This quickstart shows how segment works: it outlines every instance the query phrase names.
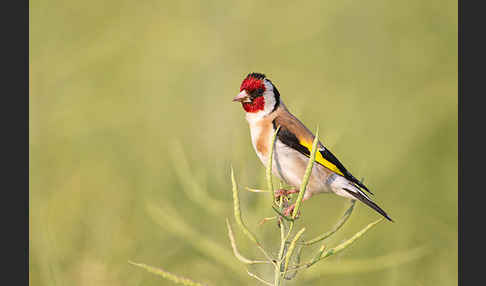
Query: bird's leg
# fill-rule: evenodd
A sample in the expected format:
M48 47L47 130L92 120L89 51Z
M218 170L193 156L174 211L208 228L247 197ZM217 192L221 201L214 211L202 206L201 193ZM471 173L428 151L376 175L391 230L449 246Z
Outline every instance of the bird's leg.
M286 197L287 190L283 189L278 189L274 191L275 195L275 199L277 200L281 197L283 196Z
M284 209L283 214L286 216L290 216L293 211L295 208L295 203L291 205Z
M291 205L284 209L283 214L286 216L290 216L293 212L293 211L295 208L295 203ZM307 196L307 199L304 195L304 199L303 197L302 202L303 202L309 198ZM298 215L297 213L297 218L300 214L300 210ZM297 192L299 192L298 189Z
M275 191L275 198L278 200L281 196L288 197L288 195L296 193L299 193L299 190L295 189L288 190L282 189L278 189L276 190Z

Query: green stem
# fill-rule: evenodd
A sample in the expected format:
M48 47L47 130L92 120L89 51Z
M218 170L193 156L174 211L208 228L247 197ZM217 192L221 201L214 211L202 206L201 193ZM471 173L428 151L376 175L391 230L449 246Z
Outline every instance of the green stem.
M129 264L142 268L151 273L155 274L175 283L178 284L189 286L205 286L202 284L194 281L190 279L173 274L164 270L160 268L156 268L145 264L132 262L133 261L128 261Z
M270 257L262 246L258 241L253 233L247 228L242 219L241 214L237 185L235 180L233 168L231 166L231 173L232 187L234 206L234 213L235 219L237 223L243 232L250 240L254 242L267 259L272 263L274 263L272 258Z
M281 281L281 275L280 275L282 264L283 258L285 251L285 238L286 224L282 217L279 217L280 227L280 236L281 240L279 252L278 257L278 262L275 266L274 271L274 285L280 285Z
M289 247L285 258L285 262L283 272L285 272L287 271L290 259L293 254L294 250L296 246L297 242L302 235L305 231L305 227L304 227L296 234Z
M249 276L254 278L262 283L266 285L272 286L273 285L269 282L247 270L247 272Z
M298 196L297 201L296 199L295 207L292 214L292 218L295 219L299 211L305 192L310 176L312 172L313 165L315 161L316 154L318 141L318 135L319 131L317 127L317 129L316 134L313 142L312 149L306 170L303 179Z
M277 134L280 128L280 125L276 130L273 136L269 154L268 159L266 171L266 175L267 187L270 192L271 192L272 196L272 205L275 200L275 195L273 187L272 176L272 167L274 148L275 142Z
M240 253L236 245L236 243L233 232L228 219L226 219L227 228L228 230L228 234L233 251L234 254L237 259L246 264L259 264L270 263L269 261L261 260L252 260L245 257Z
M331 236L335 233L343 226L350 216L354 208L356 200L351 200L351 205L346 211L343 216L340 220L334 227L333 229L311 240L304 242L304 245L308 246L323 240Z
M376 221L369 224L363 229L357 233L352 237L339 245L324 252L324 246L322 246L320 250L318 255L316 255L314 259L306 266L309 267L321 260L322 260L330 256L338 253L345 249L375 225L383 220L382 218L381 218Z

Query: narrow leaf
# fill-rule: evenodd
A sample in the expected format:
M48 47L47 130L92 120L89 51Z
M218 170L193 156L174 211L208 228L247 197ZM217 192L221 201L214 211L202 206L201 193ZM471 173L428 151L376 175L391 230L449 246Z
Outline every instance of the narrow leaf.
M232 187L234 206L234 213L235 219L237 223L243 232L250 240L254 242L267 259L273 263L273 259L268 255L262 246L258 241L253 233L247 228L242 219L241 214L239 198L238 194L238 190L234 174L233 168L231 166L231 173Z
M321 247L320 251L320 255L313 260L308 266L309 267L317 262L330 256L338 253L345 249L349 246L360 237L364 234L375 225L383 220L382 218L381 218L376 221L369 224L363 229L357 233L352 237L344 242L335 247L323 252L323 247Z
M274 286L273 285L273 284L267 281L262 278L261 278L255 274L254 274L249 271L247 271L248 275L253 278L254 278L260 282L266 285Z
M285 272L287 271L290 259L292 256L297 243L297 242L306 230L304 226L296 235L290 244L290 245L285 258L285 262L283 272Z
M241 214L240 205L236 180L235 180L233 168L231 166L231 173L232 187L234 206L234 216L237 223L245 235L252 241L258 245L260 245L256 238L251 231L248 230L242 219Z
M342 217L339 222L335 225L333 229L323 234L322 234L315 238L311 240L304 242L304 245L311 245L318 242L323 240L331 236L335 233L343 226L350 216L354 208L356 200L351 200L351 204Z
M265 263L269 263L271 262L259 260L252 260L245 257L241 254L238 250L232 229L228 219L226 219L226 223L228 231L228 234L233 251L234 254L237 259L246 264L254 264Z
M185 285L190 286L205 286L202 284L194 281L190 279L173 274L164 270L160 268L157 268L144 264L128 261L129 264L142 268L149 272L162 277L177 284Z

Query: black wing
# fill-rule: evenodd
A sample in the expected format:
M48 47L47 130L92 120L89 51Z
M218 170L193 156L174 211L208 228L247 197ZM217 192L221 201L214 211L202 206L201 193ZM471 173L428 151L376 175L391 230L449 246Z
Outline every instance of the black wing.
M365 190L371 194L373 194L364 184L353 176L342 164L327 148L323 147L319 152L320 152L324 159L330 162L336 166L343 174L344 177L350 181L354 183Z
M358 186L362 188L371 194L373 194L364 184L354 177L330 151L326 147L322 147L319 151L323 158L332 164L342 173L345 178L354 183ZM310 150L305 146L301 144L297 136L286 128L281 125L278 134L277 132L277 137L281 142L308 157L310 156ZM274 129L277 127L275 121L273 123ZM316 160L316 162L326 167L322 164Z

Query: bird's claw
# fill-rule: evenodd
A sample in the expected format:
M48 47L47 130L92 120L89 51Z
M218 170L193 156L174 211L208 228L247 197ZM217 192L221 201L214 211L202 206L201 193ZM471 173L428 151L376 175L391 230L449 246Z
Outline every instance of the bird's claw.
M295 204L293 204L291 205L286 208L285 208L283 212L284 216L292 216L292 214L295 208ZM300 214L300 210L299 213L296 217L298 217Z
M285 197L286 198L291 194L297 193L300 191L295 189L288 190L282 189L279 189L275 190L275 198L278 199L281 197Z

